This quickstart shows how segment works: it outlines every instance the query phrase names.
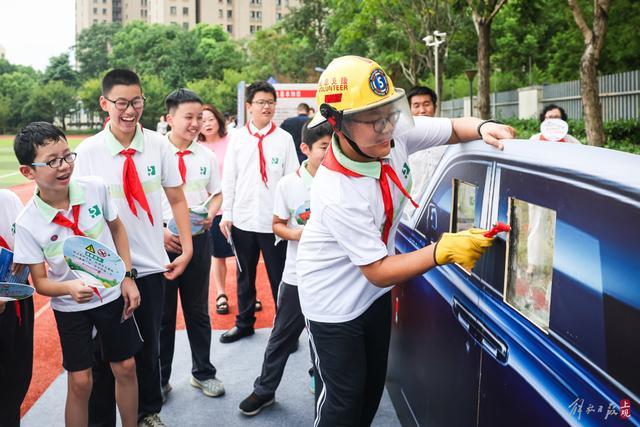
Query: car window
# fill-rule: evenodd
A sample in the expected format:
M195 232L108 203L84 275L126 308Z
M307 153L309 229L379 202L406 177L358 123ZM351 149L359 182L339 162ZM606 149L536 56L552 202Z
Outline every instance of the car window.
M459 179L453 179L453 205L451 225L451 232L463 231L474 227L478 227L480 219L481 201L478 204L478 186Z
M615 194L616 188L604 189L566 178L504 165L497 167L500 185L497 192L499 221L510 222L513 229L504 245L494 244L493 275L486 275L485 282L495 298L503 299L534 325L547 330L552 339L587 359L634 393L640 396L640 370L636 369L640 356L640 342L637 338L637 327L640 323L640 264L640 228L633 224L640 224L640 202Z
M507 264L506 279L504 300L514 308L544 331L548 330L549 322L553 266L553 259L555 235L555 211L538 205L514 198L509 198L508 206L508 215L511 231L508 235L508 242L506 254Z

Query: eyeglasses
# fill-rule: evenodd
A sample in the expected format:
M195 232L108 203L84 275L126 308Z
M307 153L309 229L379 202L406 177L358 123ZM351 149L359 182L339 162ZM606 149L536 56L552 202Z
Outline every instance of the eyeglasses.
M263 108L265 106L273 107L276 103L276 101L268 100L257 100L259 101L254 101L251 103L257 105L261 108Z
M77 156L77 153L71 152L62 157L55 158L47 162L35 162L31 163L31 166L48 166L54 169L60 168L65 161L68 164L72 164L75 160Z
M121 111L125 111L131 105L134 109L138 110L143 108L146 99L143 95L142 97L137 97L131 100L128 100L121 98L114 100L104 97L108 101L113 103L117 110Z
M399 119L401 112L399 111L393 111L389 116L381 118L376 120L370 121L364 121L358 120L354 118L350 118L350 120L356 123L372 125L375 132L378 133L382 133L386 128L388 124L395 126Z

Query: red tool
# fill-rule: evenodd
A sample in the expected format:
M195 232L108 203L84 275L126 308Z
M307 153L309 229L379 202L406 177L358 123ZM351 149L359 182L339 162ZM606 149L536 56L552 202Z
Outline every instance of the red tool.
M485 235L484 236L488 238L492 238L496 236L498 233L503 232L507 232L511 231L511 227L510 226L506 224L501 222L497 222L492 228L492 229L483 234Z

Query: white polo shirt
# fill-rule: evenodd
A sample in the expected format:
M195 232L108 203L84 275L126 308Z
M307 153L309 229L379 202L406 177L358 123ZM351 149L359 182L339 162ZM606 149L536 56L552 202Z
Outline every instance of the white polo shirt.
M0 189L0 235L6 242L9 246L9 248L14 248L15 221L18 215L22 211L23 206L18 196L13 191L6 189Z
M187 149L193 153L183 156L186 169L185 182L183 185L183 189L188 206L190 207L204 203L211 194L215 195L221 192L221 183L216 155L210 150L193 141ZM166 223L173 218L173 214L171 210L171 206L166 196L163 193L163 218ZM179 150L166 137L170 149L176 159L176 168L179 160L177 153Z
M287 175L280 180L277 185L273 214L283 220L288 220L287 226L292 229L296 229L304 227L310 216L310 189L313 178L306 168L307 160L305 160L296 172ZM297 286L296 262L297 250L299 241L287 241L287 249L285 265L282 277L282 281L291 285Z
M139 127L129 148L136 150L133 159L154 220L152 225L145 210L135 200L138 216L134 215L126 200L123 187L123 168L126 157L118 153L125 148L115 139L108 125L104 130L82 142L75 150L78 154L75 164L74 177L96 175L103 178L127 231L133 266L137 270L140 277L165 271L165 265L170 262L164 248L162 202L163 188L180 187L182 183L176 160L165 137L159 133Z
M386 246L382 240L382 232L386 217L378 178L380 174L380 162L359 163L349 159L340 150L335 139L332 144L333 153L341 165L364 176L352 177L321 166L315 176L311 189L311 210L313 214L307 224L298 248L297 267L300 302L303 314L312 321L332 323L346 322L359 317L375 300L392 289L377 287L368 281L359 268L395 253L395 235L402 211L407 200L399 189L389 179L394 210L393 222ZM392 166L405 189L410 193L412 182L408 159L409 154L433 146L445 144L451 136L451 121L447 119L421 117L415 119L415 128L395 140L395 145L386 161Z
M222 207L223 214L222 219L233 221L234 226L246 231L266 233L272 233L272 217L275 194L278 181L285 175L297 171L299 164L293 140L290 134L278 127L263 140L263 151L266 164L267 180L267 187L262 181L259 163L258 138L249 134L247 127L243 126L231 134L225 158L222 185L223 200ZM252 133L266 134L271 127L271 123L263 129L258 130L251 121L250 126Z
M27 204L16 220L16 225L14 262L24 264L38 264L46 261L48 266L48 279L57 282L77 279L65 262L62 249L65 239L74 235L72 230L52 222L58 211L73 222L72 206L81 205L78 221L79 227L86 236L100 242L114 250L116 250L107 221L113 221L118 217L117 210L108 193L107 187L99 177L86 177L73 179L69 186L69 198L70 206L68 210L59 210L47 204L36 194ZM51 305L54 310L65 312L85 311L117 299L121 294L120 286L108 289L100 289L102 301L95 295L89 302L80 304L74 301L71 296L51 297Z

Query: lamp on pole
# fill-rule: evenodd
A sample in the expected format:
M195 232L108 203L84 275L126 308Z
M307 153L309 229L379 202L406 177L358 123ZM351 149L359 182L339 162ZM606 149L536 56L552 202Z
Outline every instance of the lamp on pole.
M470 108L470 115L472 116L474 115L473 106L473 82L474 78L477 73L477 69L469 69L464 71L469 81L469 86Z
M435 89L436 95L439 100L441 99L439 80L439 58L438 51L439 45L445 42L446 37L446 33L441 32L436 30L431 34L423 38L423 40L427 47L434 47L435 63Z

